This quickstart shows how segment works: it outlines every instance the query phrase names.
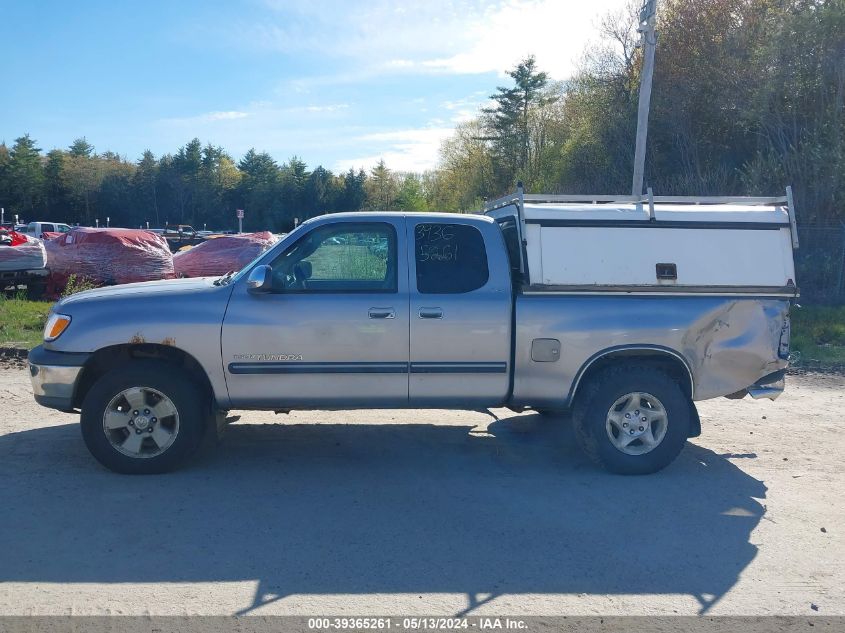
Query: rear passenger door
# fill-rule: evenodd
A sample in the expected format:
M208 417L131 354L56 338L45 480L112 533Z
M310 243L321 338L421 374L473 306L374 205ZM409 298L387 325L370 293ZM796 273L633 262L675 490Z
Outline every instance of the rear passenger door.
M410 362L409 395L411 403L421 406L490 406L505 401L509 390L511 335L511 289L507 258L500 231L495 224L456 216L447 220L416 219L410 214L407 219L410 284Z

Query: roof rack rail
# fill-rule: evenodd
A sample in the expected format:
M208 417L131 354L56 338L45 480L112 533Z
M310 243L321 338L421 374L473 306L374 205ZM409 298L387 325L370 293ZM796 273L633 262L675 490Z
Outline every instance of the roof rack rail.
M727 196L653 196L653 201L657 203L700 204L734 204L761 205L765 206L787 204L787 197L759 197ZM616 202L639 203L647 203L650 199L646 196L601 195L597 196L525 194L524 202L574 202L609 203Z
M776 197L730 196L653 196L650 200L649 196L613 195L602 194L596 195L522 194L518 192L485 203L485 211L489 211L519 202L538 203L588 203L592 204L609 203L668 203L698 205L719 204L736 204L770 206L788 205L788 200L786 196Z
M793 195L791 186L786 187L786 195L777 197L737 196L654 196L650 187L647 194L642 196L602 194L598 195L568 194L525 194L520 181L515 192L485 203L483 212L487 213L511 205L517 206L521 223L523 221L522 214L525 203L577 203L602 204L607 203L648 204L649 216L654 217L654 203L701 205L730 204L769 206L785 206L789 217L791 238L794 250L799 246Z

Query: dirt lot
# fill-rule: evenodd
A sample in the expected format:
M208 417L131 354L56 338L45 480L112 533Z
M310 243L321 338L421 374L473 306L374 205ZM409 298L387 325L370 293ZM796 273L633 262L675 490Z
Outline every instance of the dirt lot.
M845 377L816 375L792 377L786 394L776 403L718 400L699 405L704 431L669 469L653 477L625 478L599 472L577 452L568 426L527 414L436 411L309 412L283 416L249 413L231 427L221 447L180 472L155 478L112 475L97 465L83 447L75 417L41 408L33 403L24 369L0 369L0 584L0 614L521 614L845 614L845 418Z

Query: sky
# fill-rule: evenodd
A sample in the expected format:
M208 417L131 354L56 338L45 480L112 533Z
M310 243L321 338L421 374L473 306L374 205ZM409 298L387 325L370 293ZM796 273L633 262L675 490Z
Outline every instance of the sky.
M330 0L130 0L118 2L111 0L0 0L0 23L4 24L0 62L0 140L10 145L16 137L28 132L42 149L65 148L82 135L100 152L110 150L135 161L146 148L157 154L172 153L194 137L223 147L237 160L251 148L268 152L281 163L296 154L311 167L320 164L335 171L371 166L381 159L399 171L421 171L436 166L439 145L459 123L473 117L499 85L510 85L505 72L528 54L536 55L539 67L559 81L571 77L586 45L597 39L598 20L608 11L620 9L625 0L429 0L425 2Z

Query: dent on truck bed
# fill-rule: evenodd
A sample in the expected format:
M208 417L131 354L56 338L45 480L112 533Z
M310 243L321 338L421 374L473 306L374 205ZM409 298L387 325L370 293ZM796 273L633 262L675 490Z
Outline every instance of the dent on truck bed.
M674 356L682 358L693 377L694 400L700 400L733 394L746 389L763 377L786 367L786 359L779 352L780 339L788 313L789 300L760 297L689 296L605 295L561 294L556 296L519 295L517 299L515 375L513 404L533 406L564 406L582 384L585 373L599 359L609 355L629 355L641 350L644 354ZM560 361L536 363L531 357L531 346L535 339L556 339L560 341Z
M740 299L726 302L705 315L688 329L682 340L682 352L691 363L695 384L695 396L697 400L729 394L746 388L762 377L785 367L787 361L779 357L778 353L783 326L787 317L789 304L785 301Z

